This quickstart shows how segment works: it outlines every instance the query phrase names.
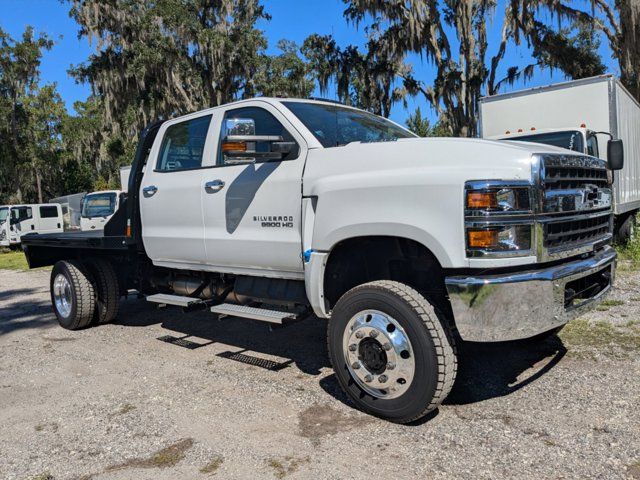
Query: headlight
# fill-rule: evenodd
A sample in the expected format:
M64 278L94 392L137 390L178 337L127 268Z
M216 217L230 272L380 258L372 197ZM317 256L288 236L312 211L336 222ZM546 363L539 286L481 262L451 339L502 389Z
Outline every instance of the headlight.
M532 185L527 181L468 181L465 186L465 229L467 257L490 257L525 256L533 254L534 239Z
M466 194L466 202L465 207L468 214L485 213L499 213L503 212L514 213L526 213L531 211L530 186L516 187L503 187L493 186L488 182L484 183L478 182L472 182L467 185Z
M486 228L474 228L472 227L467 229L467 247L469 251L504 252L530 251L532 243L532 225L513 225L511 226L494 226Z

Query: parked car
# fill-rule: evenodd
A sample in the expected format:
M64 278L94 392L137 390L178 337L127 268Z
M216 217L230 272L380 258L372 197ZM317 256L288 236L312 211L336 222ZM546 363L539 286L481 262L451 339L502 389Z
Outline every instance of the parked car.
M129 195L102 231L30 236L23 243L30 267L53 265L50 284L53 309L61 326L71 330L111 321L117 315L120 296L135 288L153 303L179 306L186 312L198 310L285 326L313 314L328 321L328 351L338 382L359 408L395 422L412 422L438 407L451 390L457 371L456 341L489 342L529 338L553 332L584 311L594 308L612 287L616 255L611 245L611 183L604 160L544 145L454 138L425 139L388 120L354 108L321 101L263 98L233 103L151 125L142 133L129 178ZM599 199L580 202L563 185L570 180L574 189ZM569 158L573 168L567 176L564 166ZM608 159L615 168L621 158Z
M54 233L63 231L63 220L61 207L57 204L30 204L26 205L10 205L0 206L0 246L10 246L20 244L23 235L32 233L39 234Z
M484 138L544 143L608 160L610 148L624 149L625 164L623 169L616 174L613 188L615 223L615 233L620 241L627 240L633 231L636 216L640 208L640 104L612 74L595 77L486 97L480 100L481 134Z
M121 191L117 190L108 190L89 193L85 195L82 201L82 205L80 225L82 231L98 230L102 230L107 222L113 215L117 209L119 204Z

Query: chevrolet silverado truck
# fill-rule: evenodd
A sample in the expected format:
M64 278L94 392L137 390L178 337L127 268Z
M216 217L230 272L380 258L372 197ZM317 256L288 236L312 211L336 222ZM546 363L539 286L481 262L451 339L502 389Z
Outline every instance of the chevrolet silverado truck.
M150 125L141 135L129 178L128 195L102 231L25 236L22 245L31 268L53 265L50 284L53 309L61 326L73 330L111 321L117 316L119 297L134 289L153 303L179 306L186 312L198 310L285 326L312 314L327 321L328 351L338 382L360 409L391 421L409 423L437 408L452 388L457 372L456 341L491 342L530 338L554 332L575 316L594 307L612 286L617 256L609 244L612 236L611 183L607 168L619 168L618 159L603 160L550 146L526 143L450 138L425 139L388 120L360 110L325 101L261 98L237 102Z

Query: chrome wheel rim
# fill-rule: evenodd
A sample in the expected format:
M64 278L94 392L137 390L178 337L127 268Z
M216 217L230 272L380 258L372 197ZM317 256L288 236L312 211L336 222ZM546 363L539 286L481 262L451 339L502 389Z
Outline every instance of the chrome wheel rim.
M407 391L412 383L415 373L415 363L414 352L410 341L406 333L399 323L392 317L380 311L374 310L366 310L358 313L349 320L343 335L343 349L345 362L350 373L355 382L367 393L377 398L389 399L399 397Z
M57 311L62 317L67 318L71 312L73 303L72 298L71 286L67 278L63 274L59 274L54 278L53 289L54 303Z

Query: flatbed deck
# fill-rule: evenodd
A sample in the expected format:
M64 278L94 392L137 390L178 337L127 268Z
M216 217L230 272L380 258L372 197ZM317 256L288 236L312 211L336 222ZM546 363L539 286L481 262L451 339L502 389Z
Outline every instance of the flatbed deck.
M127 249L135 242L132 238L124 236L105 236L103 230L97 231L84 231L42 234L27 234L21 237L23 247L39 246L54 247L105 249L116 250Z

